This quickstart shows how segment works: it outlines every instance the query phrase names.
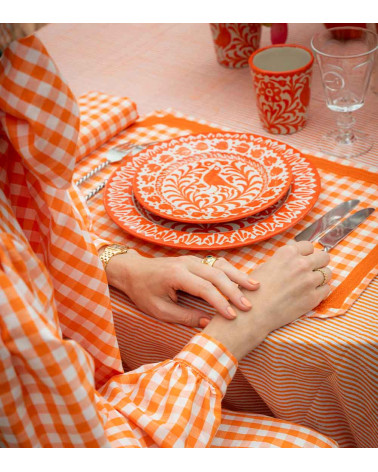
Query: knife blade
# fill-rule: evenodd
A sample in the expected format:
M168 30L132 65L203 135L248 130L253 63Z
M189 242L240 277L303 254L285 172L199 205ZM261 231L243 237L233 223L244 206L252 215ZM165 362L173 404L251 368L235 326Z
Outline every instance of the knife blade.
M347 218L342 222L337 225L329 231L321 238L317 241L325 248L323 249L327 252L329 251L334 247L350 233L374 212L376 210L373 208L366 208L358 211Z
M337 223L348 213L357 205L361 202L358 200L349 200L338 205L334 208L326 213L321 217L305 229L294 238L296 241L300 241L304 240L313 241L322 234L326 230Z

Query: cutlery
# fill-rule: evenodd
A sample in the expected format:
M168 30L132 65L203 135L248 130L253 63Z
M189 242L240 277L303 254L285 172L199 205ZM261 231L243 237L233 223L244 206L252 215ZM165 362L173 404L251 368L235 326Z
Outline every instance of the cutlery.
M358 200L349 200L338 205L334 208L326 213L321 217L305 229L294 238L296 241L300 241L304 240L313 241L320 236L326 230L337 223L348 213L357 205L361 202Z
M151 145L159 143L159 141L150 142L143 144L127 146L126 150L123 146L113 148L108 151L112 159L115 159L115 155L117 155L116 160L111 161L107 163L120 161L124 157L131 154L134 154L142 150ZM98 193L104 188L106 184L108 179L104 179L101 183L97 185L94 189L87 193L84 197L87 202L89 200ZM102 170L106 165L101 165Z
M78 186L90 178L109 165L109 164L121 161L123 157L130 154L130 152L137 151L137 152L143 149L147 146L157 143L157 141L142 144L134 144L128 143L119 145L114 147L107 151L107 160L86 174L74 183Z
M376 210L373 208L366 208L358 211L347 218L342 222L337 225L317 241L324 247L323 251L328 252L350 233L374 212Z

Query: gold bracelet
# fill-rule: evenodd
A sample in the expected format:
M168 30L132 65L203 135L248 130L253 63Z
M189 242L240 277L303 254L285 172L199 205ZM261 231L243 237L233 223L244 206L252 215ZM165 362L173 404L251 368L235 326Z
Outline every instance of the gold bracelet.
M126 246L118 244L114 244L107 246L100 256L100 260L102 261L104 268L105 269L111 258L116 255L123 254L127 253L129 248Z

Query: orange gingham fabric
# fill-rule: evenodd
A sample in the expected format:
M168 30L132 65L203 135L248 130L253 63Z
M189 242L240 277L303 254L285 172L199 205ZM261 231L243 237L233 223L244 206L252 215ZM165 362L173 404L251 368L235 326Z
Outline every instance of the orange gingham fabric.
M77 148L76 160L78 161L92 152L121 131L135 122L138 117L136 106L131 100L125 97L121 98L97 92L90 92L80 97L78 100L81 116L80 123L80 133Z
M259 416L239 415L221 411L220 402L236 370L236 361L221 345L203 334L196 335L172 360L144 366L133 372L123 373L113 322L106 278L86 224L87 218L73 204L81 204L71 186L79 126L79 115L77 103L39 40L31 37L10 44L0 61L0 396L0 445L30 447L111 446L129 447L154 446L210 446L222 447L237 446L292 447L336 447L335 442L307 428Z
M376 280L362 293L376 273L376 215L374 214L331 253L334 274L332 295L310 315L312 319L302 319L271 334L263 344L240 363L239 369L227 392L224 403L228 408L269 414L318 429L332 437L345 447L378 447L378 403L377 399L378 367L377 359L378 329L376 314L378 284ZM304 220L291 229L267 241L247 247L217 252L231 261L240 269L248 271L318 217L342 201L358 197L362 202L358 208L376 205L376 174L374 168L342 160L307 155L318 167L322 182L322 189L318 202ZM111 288L113 311L122 358L129 368L135 368L142 364L172 356L182 344L188 341L193 333L193 329L165 324L157 324L139 310L122 294ZM140 143L167 139L186 134L213 131L216 125L171 110L155 112L144 118L87 158L75 169L75 180L106 159L106 150L120 142L127 140ZM130 236L115 225L106 214L102 201L104 195L100 194L88 201L97 235L112 241L129 244L143 254L151 256L177 256L188 252L154 245ZM95 178L82 184L81 191L85 193L111 174L118 164L105 169ZM200 300L183 294L180 301L185 305L198 307L212 313L212 309Z

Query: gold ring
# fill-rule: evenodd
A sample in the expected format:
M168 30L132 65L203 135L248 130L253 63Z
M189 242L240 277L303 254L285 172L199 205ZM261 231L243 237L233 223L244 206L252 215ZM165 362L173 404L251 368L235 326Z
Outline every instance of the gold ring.
M204 264L208 265L212 267L217 259L216 257L211 255L207 255L207 256L203 258L201 262Z
M323 276L323 280L321 284L318 286L320 287L325 285L327 281L327 274L325 270L326 269L320 268L313 270L315 271L319 271Z

